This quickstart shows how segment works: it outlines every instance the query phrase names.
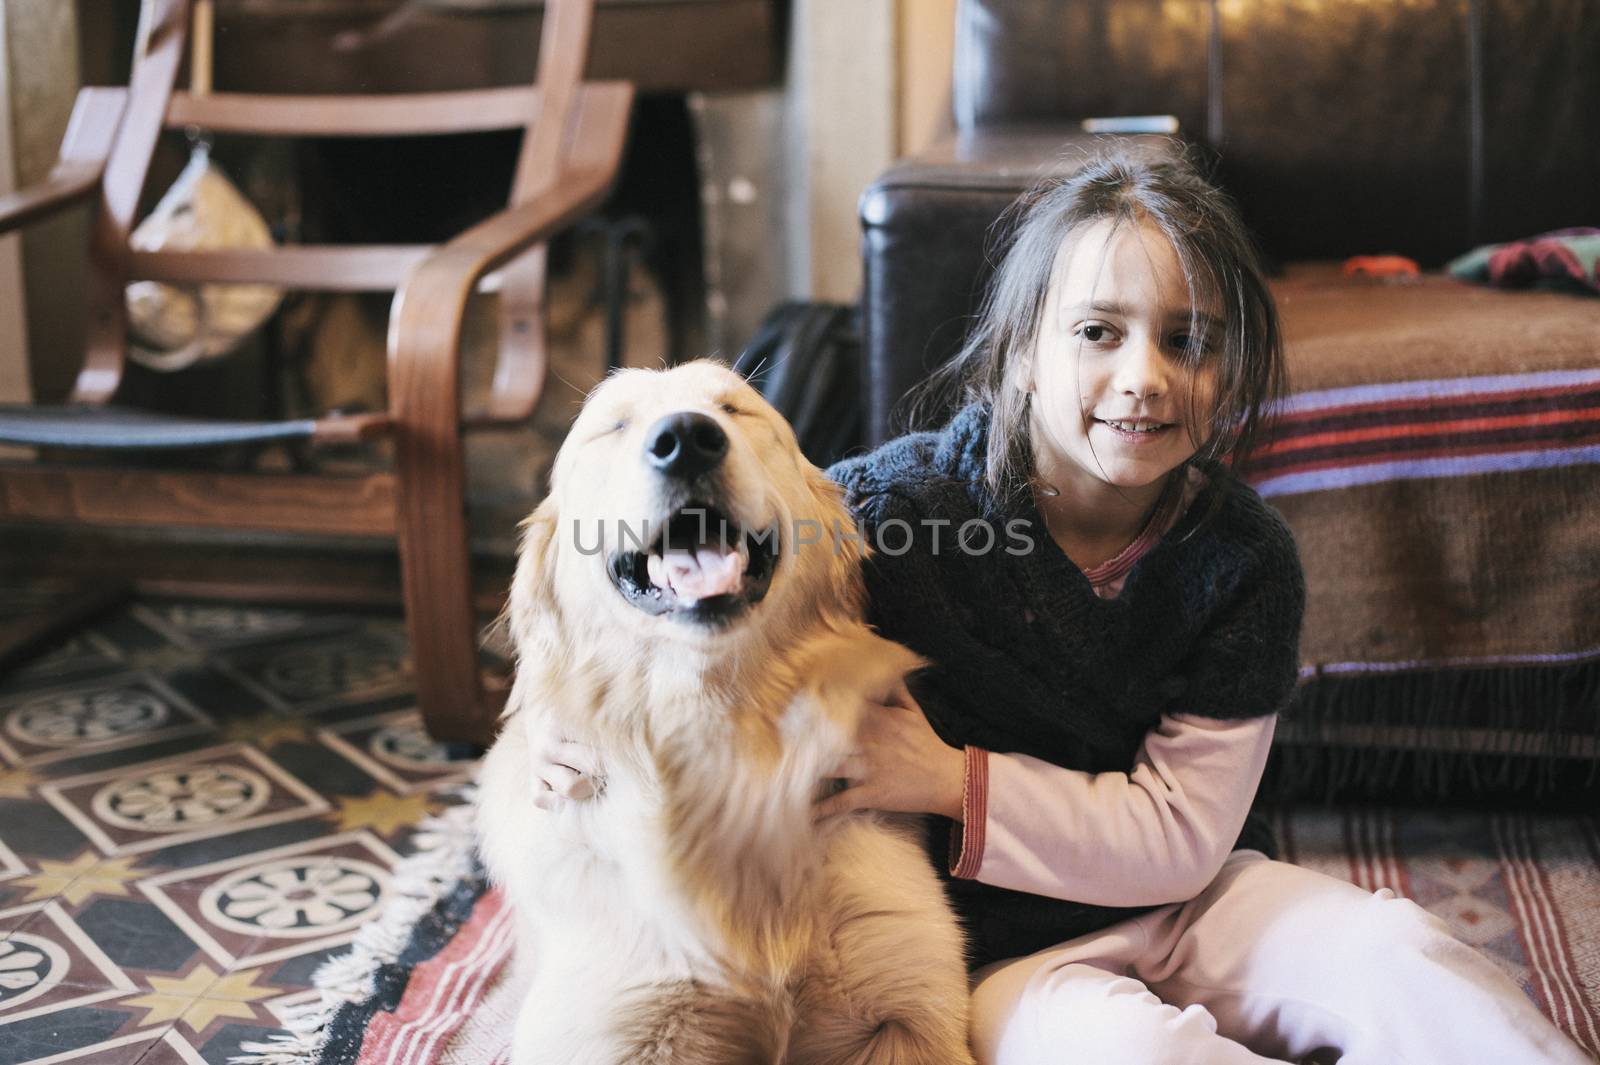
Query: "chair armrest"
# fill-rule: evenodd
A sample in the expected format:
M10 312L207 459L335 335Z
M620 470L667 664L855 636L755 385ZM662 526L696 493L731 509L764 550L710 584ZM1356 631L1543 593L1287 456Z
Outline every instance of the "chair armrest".
M125 106L128 91L121 88L90 87L79 90L61 147L58 162L44 181L0 196L0 235L18 228L90 198L97 191Z
M465 231L429 255L413 269L397 293L390 320L389 346L391 413L402 425L415 424L419 413L447 409L450 429L455 430L459 414L457 371L460 333L467 300L483 276L547 239L598 205L608 194L619 173L634 89L626 83L597 83L585 85L565 165L544 189Z
M468 299L482 277L532 246L546 240L594 208L605 197L615 179L615 171L587 170L569 172L549 191L499 213L456 236L417 265L397 293L391 316L389 352L393 412L403 419L400 405L418 401L432 407L440 394L432 389L443 386L455 394L460 331ZM423 385L420 394L409 391L413 385Z
M0 234L5 234L91 198L99 186L102 166L78 164L58 167L43 181L11 193L0 194Z

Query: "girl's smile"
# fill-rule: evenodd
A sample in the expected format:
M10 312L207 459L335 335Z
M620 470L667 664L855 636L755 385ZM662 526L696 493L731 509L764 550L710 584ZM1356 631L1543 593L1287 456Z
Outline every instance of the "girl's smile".
M1157 435L1175 427L1171 424L1158 422L1142 418L1113 420L1107 419L1096 419L1100 424L1107 425L1120 438L1131 444L1142 444L1155 441Z

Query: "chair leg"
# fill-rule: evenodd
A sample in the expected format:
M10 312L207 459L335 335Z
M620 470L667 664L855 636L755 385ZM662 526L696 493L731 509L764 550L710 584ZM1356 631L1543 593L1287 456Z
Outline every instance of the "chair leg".
M398 533L405 614L418 704L427 732L436 739L488 743L494 731L495 710L486 704L480 677L476 642L477 622L471 603L470 561L457 447L454 472L437 469L424 473L402 467Z
M430 401L395 404L405 412L396 430L397 528L404 605L418 704L427 732L436 739L486 743L492 738L499 709L486 700L479 674L476 616L472 608L469 542L465 511L464 461L454 381L434 380L439 392Z

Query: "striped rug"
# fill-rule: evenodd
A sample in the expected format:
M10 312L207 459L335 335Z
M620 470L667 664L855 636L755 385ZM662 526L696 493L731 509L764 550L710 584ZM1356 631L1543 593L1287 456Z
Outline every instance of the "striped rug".
M1375 808L1359 810L1299 810L1278 814L1276 824L1286 859L1373 890L1387 886L1445 919L1459 938L1480 950L1505 970L1556 1025L1592 1054L1600 1056L1600 817L1424 811ZM509 910L499 892L488 888L470 856L470 825L461 806L428 826L428 847L398 871L406 896L384 920L365 930L350 955L331 961L317 977L322 999L305 1007L275 1042L247 1046L249 1065L496 1065L508 1062L508 1043L521 993L509 965L512 937Z

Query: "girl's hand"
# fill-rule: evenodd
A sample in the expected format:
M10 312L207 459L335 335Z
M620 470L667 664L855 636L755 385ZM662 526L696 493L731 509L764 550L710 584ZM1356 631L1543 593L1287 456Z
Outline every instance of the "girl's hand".
M592 746L561 740L550 739L530 747L530 760L534 779L534 802L540 809L557 810L569 800L586 800L594 797L604 790L605 780L601 770L597 751Z
M902 682L887 705L869 701L862 719L855 752L846 757L834 774L847 782L848 787L815 803L815 819L862 808L914 813L934 813L961 820L965 778L965 753L944 743L928 723L921 709Z

